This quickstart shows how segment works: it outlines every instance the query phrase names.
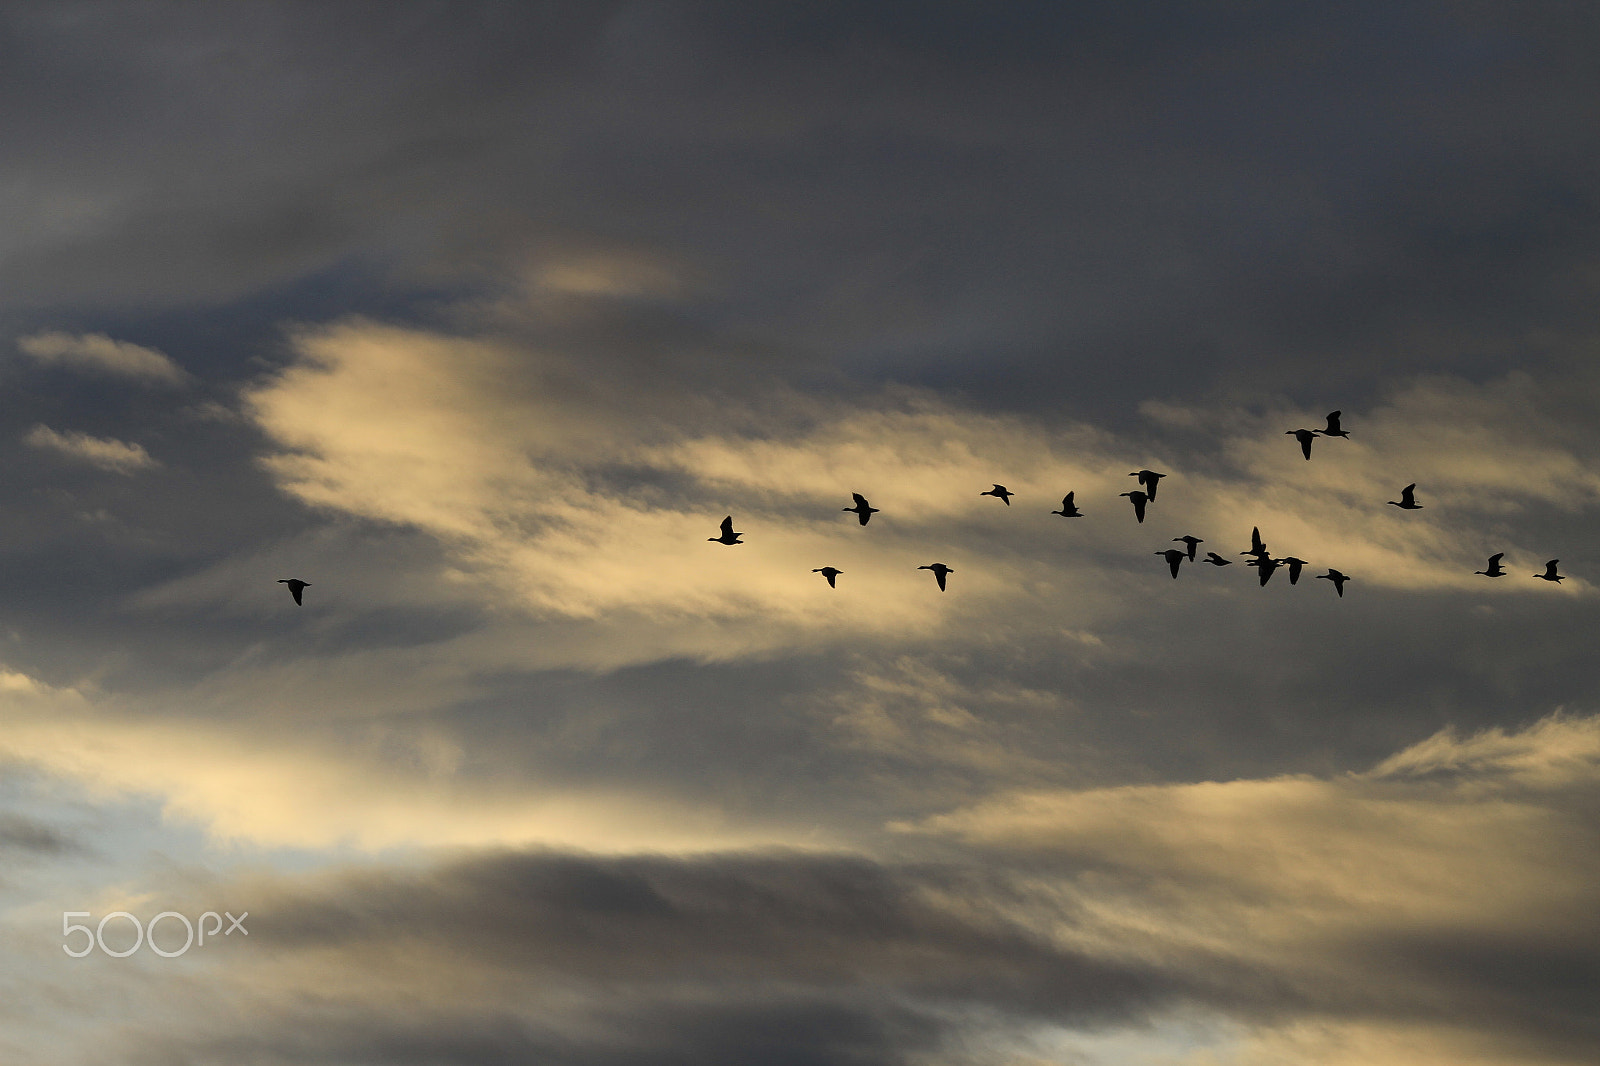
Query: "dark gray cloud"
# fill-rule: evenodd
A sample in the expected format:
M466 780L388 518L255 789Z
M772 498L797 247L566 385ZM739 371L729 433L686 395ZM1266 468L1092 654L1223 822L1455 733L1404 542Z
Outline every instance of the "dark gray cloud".
M1368 376L1401 366L1487 369L1526 352L1529 330L1547 330L1562 350L1589 335L1584 266L1594 226L1592 20L1557 4L1525 9L1514 19L1446 5L1373 5L1337 12L1216 5L1017 5L1000 14L976 4L762 5L644 3L552 6L248 5L198 16L180 8L14 7L7 18L9 164L30 180L33 227L7 255L10 300L85 317L132 305L214 306L357 262L390 274L388 285L482 287L554 250L619 247L669 256L717 281L687 315L791 359L966 388L996 404L1125 402L1182 373L1183 385L1363 394Z
M354 874L326 895L261 901L255 934L275 952L350 946L382 951L417 946L516 971L543 972L571 981L800 987L887 986L927 1000L950 999L1101 1022L1125 1017L1173 991L1169 981L1151 970L1096 960L1053 946L983 902L999 886L964 870L894 869L868 861L804 856L603 860L537 853L468 859L412 879L384 872Z
M32 853L52 856L79 850L80 845L73 836L45 823L29 818L13 814L0 813L0 849L13 852Z

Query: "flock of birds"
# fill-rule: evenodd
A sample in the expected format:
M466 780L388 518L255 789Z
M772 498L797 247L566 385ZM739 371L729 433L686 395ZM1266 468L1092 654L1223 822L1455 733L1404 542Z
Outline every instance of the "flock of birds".
M1293 556L1271 557L1257 527L1253 527L1251 547L1239 554L1252 557L1246 565L1257 567L1260 585L1264 587L1280 566L1286 568L1290 585L1297 584L1307 561ZM1147 505L1155 500L1160 479L1169 475L1143 468L1128 475L1138 478L1139 488L1118 495L1130 499L1138 523L1144 523ZM1332 411L1326 417L1327 427L1317 430L1297 429L1284 432L1296 438L1305 459L1309 461L1315 437L1349 438L1341 426L1341 411ZM1186 546L1153 552L1164 558L1175 580L1184 561L1195 563L1201 538L1188 535L1172 538ZM873 514L880 513L861 493L852 492L853 505L841 510L858 515L860 526L866 526ZM731 514L721 521L719 535L707 540L725 545L742 544L743 532L734 530ZM916 567L931 571L941 593L947 589L947 577L956 571L940 561ZM1422 509L1415 496L1415 482L1402 488L1399 500L1385 501L1404 510ZM1074 501L1075 492L1069 492L1063 497L1061 509L1049 513L1067 518L1085 517ZM1500 562L1505 552L1490 555L1486 569L1473 573L1493 578L1506 576ZM1331 567L1326 574L1316 575L1317 579L1330 580L1340 598L1349 576ZM302 593L311 583L296 579L278 579L287 586L297 606L303 604ZM978 494L995 497L1009 507L1014 493L998 483ZM1558 558L1547 561L1545 571L1532 576L1546 581L1559 583L1565 577L1557 572ZM844 571L832 566L823 566L810 572L822 575L831 588L837 588L836 580ZM1232 565L1232 561L1210 550L1203 561L1218 567Z

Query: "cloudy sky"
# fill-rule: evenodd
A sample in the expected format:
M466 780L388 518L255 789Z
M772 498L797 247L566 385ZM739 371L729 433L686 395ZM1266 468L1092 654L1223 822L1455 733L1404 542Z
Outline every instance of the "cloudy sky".
M1570 3L1053 2L6 2L0 17L0 1061L17 1066L1122 1066L1575 1066L1600 1060L1600 361L1600 13ZM116 913L249 916L182 954L179 919L120 959L62 930ZM1241 555L1252 529L1307 570L1261 586ZM1156 554L1186 534L1235 563L1168 568ZM1309 463L1289 435L1340 409L1349 439L1317 438ZM1125 498L1142 467L1167 473L1142 525ZM856 491L881 509L865 529L842 510ZM136 943L122 917L102 927L108 952ZM707 543L730 513L744 545ZM1388 507L1414 481L1421 511ZM311 582L297 608L279 578ZM922 564L954 568L943 594ZM1083 518L1051 516L1071 490Z

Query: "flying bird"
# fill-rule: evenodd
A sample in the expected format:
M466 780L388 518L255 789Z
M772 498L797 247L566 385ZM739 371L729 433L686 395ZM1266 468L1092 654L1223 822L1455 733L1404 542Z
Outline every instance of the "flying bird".
M1338 570L1330 568L1327 574L1321 575L1317 575L1317 579L1326 579L1332 581L1337 592L1340 598L1342 598L1343 585L1349 578Z
M288 589L297 605L303 605L302 600L302 594L304 589L310 586L310 583L297 579L279 579L278 583L283 583L287 585Z
M946 576L954 571L942 563L935 563L933 564L919 566L918 569L926 569L931 570L941 591L945 591L946 587Z
M813 573L819 573L823 575L831 588L836 588L835 579L842 571L830 566L812 570Z
M1563 575L1559 575L1557 572L1558 559L1553 559L1547 562L1545 573L1532 575L1544 580L1554 582L1559 582L1563 580Z
M1013 493L1001 485L995 484L992 489L980 493L980 495L990 495L1000 499L1009 507L1009 500Z
M1267 549L1260 535L1258 527L1252 527L1252 545L1249 550L1241 552L1242 555L1249 555L1264 559L1267 555Z
M1133 505L1138 522L1143 523L1145 515L1145 506L1149 497L1142 490L1133 490L1118 495L1129 497Z
M1060 515L1067 518L1082 517L1083 513L1077 508L1074 502L1075 492L1070 492L1063 498L1061 510L1049 512L1052 514Z
M1168 475L1145 469L1134 472L1130 472L1129 476L1134 476L1138 478L1139 484L1147 490L1148 499L1153 501L1157 493L1158 480Z
M1421 509L1423 506L1415 502L1414 490L1417 484L1413 483L1402 489L1401 501L1386 501L1386 503L1394 505L1403 509Z
M881 510L871 507L866 499L860 493L851 493L855 506L842 509L843 511L856 513L859 517L859 523L863 526L868 524L871 514L877 513Z
M1306 565L1306 561L1291 556L1278 560L1278 562L1288 567L1289 579L1291 585L1296 584L1301 573L1302 567Z
M1286 435L1294 435L1299 442L1304 456L1307 461L1311 458L1311 445L1318 431L1302 429L1286 431Z
M1488 558L1486 570L1473 572L1476 574L1485 576L1494 577L1504 576L1506 572L1501 566L1500 561L1503 557L1505 553L1495 553Z
M1276 569L1281 564L1277 561L1264 554L1250 561L1247 565L1258 567L1258 572L1261 586L1265 586Z
M1222 557L1213 551L1208 553L1206 559L1202 561L1221 567L1220 566L1232 565L1232 561Z
M1189 561L1194 562L1196 557L1196 548L1199 543L1203 543L1203 539L1194 537L1190 535L1174 538L1172 539L1176 542L1183 542L1187 548L1187 557Z
M733 531L733 521L731 515L724 518L720 527L721 533L719 537L708 538L707 540L728 545L745 543L739 539L743 533Z
M1319 434L1330 437L1339 437L1348 438L1349 434L1341 429L1340 423L1341 411L1336 410L1327 414L1327 429L1314 431ZM1336 574L1336 571L1329 571Z
M1152 553L1166 557L1172 576L1176 580L1182 562L1187 556L1186 552L1180 549L1168 549Z

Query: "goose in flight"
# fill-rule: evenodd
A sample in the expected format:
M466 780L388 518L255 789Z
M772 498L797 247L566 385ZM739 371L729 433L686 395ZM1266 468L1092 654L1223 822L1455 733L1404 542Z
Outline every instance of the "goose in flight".
M1139 483L1146 491L1148 499L1153 501L1157 493L1158 480L1168 475L1145 469L1134 472L1130 472L1129 476L1134 476L1138 479Z
M1062 505L1062 509L1049 513L1059 515L1068 518L1082 517L1083 513L1077 508L1074 502L1075 492L1070 492L1063 498Z
M288 589L297 605L303 605L302 600L302 594L304 589L310 586L310 583L297 579L279 579L278 583L283 583L287 585Z
M1414 490L1417 484L1413 483L1402 489L1401 501L1386 501L1386 503L1405 509L1421 509L1422 505L1415 502Z
M1132 502L1138 522L1143 523L1145 515L1145 506L1149 497L1142 490L1133 490L1118 495L1128 497Z
M881 510L871 507L867 500L861 494L852 492L852 496L855 506L842 509L842 511L856 513L859 517L859 523L863 526L868 524L871 514L877 513Z
M1311 446L1317 431L1298 429L1284 432L1288 435L1295 436L1299 443L1305 459L1309 460L1311 456Z
M1327 574L1321 575L1317 575L1317 579L1326 579L1332 581L1338 595L1342 598L1343 585L1349 578L1337 569L1330 568Z
M1208 552L1207 556L1203 561L1219 567L1228 565L1232 565L1232 561L1222 557L1214 552Z
M989 495L1001 499L1008 507L1010 498L1015 493L1012 493L1002 485L995 484L992 489L980 493L980 495Z
M733 522L731 515L724 518L720 527L721 533L719 537L708 538L707 540L728 545L745 543L739 539L743 533L732 530Z
M836 588L835 579L842 571L830 566L821 568L812 570L813 573L819 573L823 575L831 588Z
M1241 552L1242 555L1249 555L1259 558L1265 558L1267 555L1267 549L1260 535L1258 527L1252 527L1252 545L1249 550Z
M931 570L941 591L945 591L946 587L946 578L949 573L953 573L953 570L942 563L935 563L933 564L919 566L918 569L926 569Z
M1264 553L1246 564L1257 567L1261 586L1265 586L1280 563Z
M1501 566L1500 561L1503 557L1505 553L1495 553L1488 558L1486 570L1473 572L1476 574L1485 576L1494 577L1504 576L1506 572Z
M1189 562L1194 562L1196 558L1196 548L1199 543L1203 543L1203 539L1194 537L1190 534L1182 537L1172 538L1176 542L1181 542L1185 544L1187 549L1186 555Z
M1177 579L1180 566L1188 554L1182 549L1168 549L1152 553L1165 557L1170 568L1172 577Z
M1553 559L1547 562L1544 573L1532 575L1544 580L1554 582L1559 582L1563 580L1563 575L1559 575L1557 572L1558 559Z
M1322 436L1348 438L1349 434L1341 429L1340 422L1342 411L1337 410L1326 414L1327 429L1314 431ZM1329 571L1334 574L1338 571Z
M1291 585L1296 584L1306 561L1291 556L1278 560L1278 562L1288 567L1289 580Z

